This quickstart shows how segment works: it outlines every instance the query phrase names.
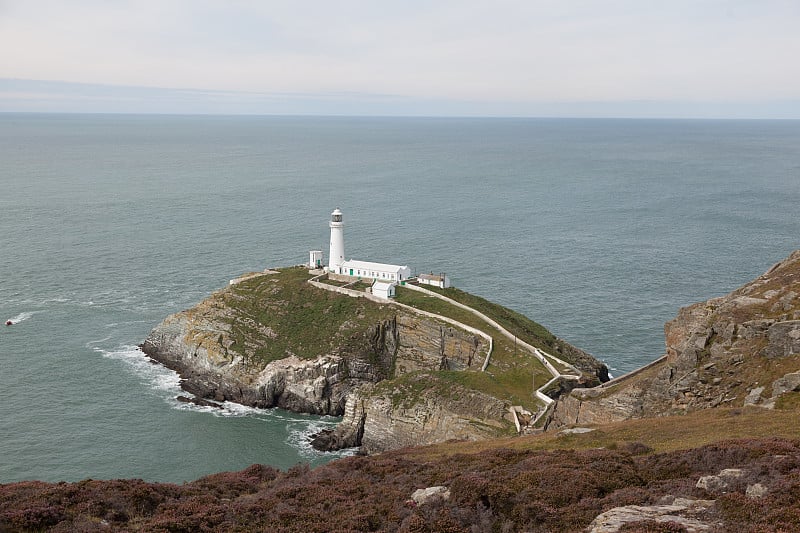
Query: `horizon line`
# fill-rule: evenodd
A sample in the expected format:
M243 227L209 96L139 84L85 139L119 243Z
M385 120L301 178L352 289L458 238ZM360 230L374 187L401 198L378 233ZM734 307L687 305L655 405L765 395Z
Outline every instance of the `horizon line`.
M759 101L755 100L729 101L659 100L654 99L554 101L468 100L357 92L278 92L160 87L0 77L0 113L214 116L282 116L424 118L595 119L690 120L800 120L800 99Z
M742 121L784 122L800 121L800 118L790 117L786 118L766 117L689 117L653 116L580 116L494 115L435 115L421 114L417 115L407 114L321 114L303 113L255 113L171 112L103 111L12 111L0 109L0 115L73 115L96 116L137 116L168 117L216 117L241 118L245 117L260 118L335 118L350 119L442 119L465 120L598 120L633 121Z

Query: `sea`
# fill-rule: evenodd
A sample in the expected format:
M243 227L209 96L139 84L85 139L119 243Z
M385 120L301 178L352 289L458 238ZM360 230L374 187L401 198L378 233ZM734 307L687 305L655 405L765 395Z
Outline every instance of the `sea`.
M15 323L0 329L0 482L130 478L181 483L215 472L238 470L256 462L286 468L299 463L321 464L348 453L315 453L307 443L310 433L336 425L337 419L226 404L222 411L178 403L179 377L148 360L137 347L165 316L190 307L241 273L304 263L313 248L327 251L330 213L337 206L344 212L346 257L408 265L417 273L446 272L455 286L523 313L605 362L617 376L664 354L663 326L683 306L727 293L757 276L800 246L800 121L550 119L0 114L0 319Z

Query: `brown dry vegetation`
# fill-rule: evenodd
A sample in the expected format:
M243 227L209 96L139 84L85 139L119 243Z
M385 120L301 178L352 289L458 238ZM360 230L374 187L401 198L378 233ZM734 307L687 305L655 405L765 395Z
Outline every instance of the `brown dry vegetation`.
M450 442L409 449L402 452L421 460L429 460L457 453L476 453L501 446L513 449L528 450L623 448L633 443L642 443L656 453L670 452L707 445L719 441L767 436L791 439L800 439L800 426L797 422L799 411L788 401L786 406L778 405L779 409L774 411L756 407L744 408L721 408L698 411L683 415L629 420L604 424L599 426L589 426L593 431L581 434L564 434L557 432L549 432L539 435L469 442Z
M0 485L0 531L283 531L437 531L582 531L599 513L614 507L633 504L649 505L668 494L717 500L705 518L721 531L796 531L800 526L800 439L765 438L729 440L690 449L651 454L649 445L632 441L601 449L567 450L512 449L502 445L525 440L494 442L494 447L471 453L465 444L450 444L449 454L426 454L410 449L369 457L346 458L312 470L301 465L284 472L256 464L240 472L215 474L184 485L146 483L140 480L87 481L55 484L28 482ZM744 468L746 473L727 494L713 495L694 487L700 476L719 473L724 468ZM415 489L444 484L451 490L450 500L419 506L408 500ZM744 496L746 485L759 482L769 489L768 496L755 501ZM625 531L654 531L645 523L629 526ZM674 532L682 529L654 529Z

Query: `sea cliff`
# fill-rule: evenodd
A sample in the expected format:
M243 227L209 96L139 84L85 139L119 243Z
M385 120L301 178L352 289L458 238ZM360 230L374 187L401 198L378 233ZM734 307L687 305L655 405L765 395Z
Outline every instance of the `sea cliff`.
M666 354L647 367L594 388L576 389L556 402L550 422L550 429L572 424L595 424L634 418L666 416L722 406L741 407L750 405L773 408L786 393L800 390L800 260L800 251L796 251L762 275L727 295L682 308L674 319L665 325Z
M518 354L507 341L495 343L490 372L481 372L489 358L490 335L452 319L436 319L438 315L408 306L340 294L308 283L311 273L298 267L245 275L190 309L171 315L151 331L141 348L149 357L180 373L183 389L195 396L191 401L212 403L230 401L263 408L278 407L304 413L345 416L337 431L317 435L313 444L320 449L360 446L370 452L453 439L481 439L515 432L514 415L508 409L513 405L525 406L519 412L537 409L530 378L519 379L518 371L546 373L529 354ZM554 351L586 370L585 380L596 383L606 372L605 366L586 353L553 336L538 324L528 321L523 324L530 330L546 332L541 338L529 333L527 339Z

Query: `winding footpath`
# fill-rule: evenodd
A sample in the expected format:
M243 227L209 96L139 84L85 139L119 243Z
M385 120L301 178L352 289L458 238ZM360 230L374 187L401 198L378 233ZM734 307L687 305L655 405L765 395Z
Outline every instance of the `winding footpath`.
M412 290L440 299L471 313L496 330L508 339L513 341L534 356L548 371L553 376L548 382L534 391L535 396L544 403L545 409L539 411L535 419L531 421L531 425L535 424L548 410L554 400L542 392L559 379L578 380L581 373L572 365L521 340L494 320L473 308L440 294L410 283L402 287ZM493 339L492 335L445 316L418 309L402 303L377 297L368 293L320 282L319 279L325 277L327 273L322 273L310 279L309 283L319 288L353 297L365 298L383 304L389 304L405 308L422 315L437 319L478 335L485 339L489 347L481 371L485 371L489 364L493 348ZM561 372L550 362L552 360L571 372L566 374Z
M542 351L518 338L494 320L473 308L430 290L407 283L404 287L438 298L467 311L479 318L494 328L507 338L525 349L542 363L553 377L541 387L534 391L535 395L548 407L555 401L543 392L554 382L560 379L578 380L581 373L572 365L551 354ZM547 358L575 373L565 374L561 373ZM532 425L545 414L546 408L533 420ZM482 370L488 366L489 360L488 355Z

